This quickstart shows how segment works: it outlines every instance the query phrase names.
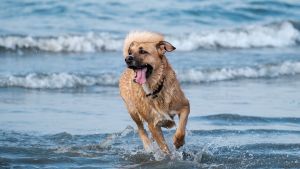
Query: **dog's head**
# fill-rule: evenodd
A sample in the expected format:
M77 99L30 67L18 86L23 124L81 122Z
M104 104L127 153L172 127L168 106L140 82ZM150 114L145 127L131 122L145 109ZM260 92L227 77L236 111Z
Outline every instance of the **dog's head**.
M151 75L154 72L161 66L162 62L165 52L170 52L176 49L170 43L163 40L163 36L159 34L147 32L133 32L134 36L132 37L128 35L125 41L123 54L124 52L125 61L128 67L129 68L134 70L136 74L134 81L139 84L144 84Z

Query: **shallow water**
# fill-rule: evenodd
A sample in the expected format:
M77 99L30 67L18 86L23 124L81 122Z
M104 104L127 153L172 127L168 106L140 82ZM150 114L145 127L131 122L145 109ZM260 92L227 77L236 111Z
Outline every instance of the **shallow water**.
M230 168L300 168L300 45L300 4L296 1L216 1L165 1L145 5L137 1L89 1L67 2L52 0L40 2L28 0L18 1L0 1L0 168ZM120 97L117 86L119 77L125 66L121 51L123 39L127 32L134 29L152 30L164 33L167 39L178 49L166 55L175 70L184 91L191 104L191 112L187 128L186 145L178 150L174 150L172 139L175 129L164 130L165 136L172 151L172 156L166 157L158 150L157 145L153 144L152 153L144 152L140 139Z
M62 168L66 167L77 168L168 168L180 168L184 167L195 168L237 168L241 167L250 168L300 168L300 163L299 158L300 146L299 142L300 136L300 131L294 131L271 129L227 130L223 129L215 130L188 130L186 142L186 146L178 151L172 150L172 157L166 157L158 151L158 147L153 147L154 153L144 153L141 142L136 131L130 126L120 133L108 134L74 135L64 132L51 135L46 135L24 134L16 132L9 132L1 131L1 167L9 166L15 168L34 168L38 167L49 168ZM175 131L169 131L164 134L170 144L172 135ZM225 117L226 121L220 118L221 121L231 122ZM299 130L299 118L297 125ZM281 119L276 120L281 121Z

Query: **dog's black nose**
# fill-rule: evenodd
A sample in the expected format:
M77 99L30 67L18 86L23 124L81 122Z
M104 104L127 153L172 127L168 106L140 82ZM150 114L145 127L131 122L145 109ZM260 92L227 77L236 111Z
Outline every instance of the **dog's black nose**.
M128 64L131 64L132 63L134 59L132 55L130 55L125 58L125 62Z

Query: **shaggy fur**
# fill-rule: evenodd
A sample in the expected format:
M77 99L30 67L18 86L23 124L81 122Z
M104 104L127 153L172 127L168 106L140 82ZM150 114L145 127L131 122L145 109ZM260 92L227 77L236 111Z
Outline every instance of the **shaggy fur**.
M164 40L164 39L163 35L157 33L145 32L147 31L141 32L137 31L133 31L128 34L124 41L123 50L123 55L126 56L128 55L128 49L131 43L135 41L136 42L159 42Z
M176 49L169 43L164 41L164 37L160 34L149 32L130 32L124 42L123 54L125 58L129 55L129 51L132 51L134 58L139 59L142 63L151 65L153 68L151 75L147 78L146 83L142 85L138 84L133 81L136 75L134 70L126 68L120 79L119 85L120 89L120 93L127 107L129 114L138 126L138 131L143 143L145 149L150 150L151 142L144 128L143 122L148 122L148 127L154 139L158 144L162 151L166 153L170 153L169 149L164 139L162 132L161 127L171 128L176 124L173 120L174 115L179 115L179 124L173 138L175 147L178 148L184 144L185 131L188 115L190 110L189 103L181 89L175 73L168 61L164 53ZM149 92L157 90L161 85L162 87L158 94L153 97L148 97L146 96ZM142 55L137 52L141 48L147 50L149 54Z

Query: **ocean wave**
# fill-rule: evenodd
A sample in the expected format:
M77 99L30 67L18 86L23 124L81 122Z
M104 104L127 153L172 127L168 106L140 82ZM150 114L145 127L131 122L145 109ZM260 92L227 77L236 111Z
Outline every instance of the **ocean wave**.
M120 50L122 47L122 43L121 39L112 34L106 33L100 33L98 34L90 32L85 35L69 35L53 37L43 37L21 36L4 36L0 37L0 48L7 50L32 50L50 52L90 52L105 51L109 51Z
M166 39L172 43L179 51L191 51L206 48L204 49L227 48L244 48L287 47L299 45L300 39L300 33L297 27L297 23L288 21L282 22L263 25L252 25L239 28L212 30L192 32L187 34L172 34L166 35ZM44 37L22 36L14 35L0 36L0 49L5 50L17 51L20 50L38 51L53 52L90 52L113 51L120 51L122 48L123 38L113 33L95 33L91 32L84 35L69 35L49 37Z
M292 22L286 22L268 24L266 25L255 25L247 26L242 28L225 30L204 31L196 33L191 33L184 36L171 36L167 38L172 42L174 46L178 47L179 50L188 51L195 50L203 48L207 49L224 48L241 48L245 49L250 48L266 48L271 47L275 48L296 46L299 45L300 39L300 32Z
M213 124L222 125L247 125L252 124L250 125L257 124L268 124L273 125L277 123L286 123L290 124L299 125L300 123L300 118L294 117L262 117L250 116L246 116L235 114L215 114L217 115L199 116L195 116L190 118L190 120L203 120L212 122ZM263 130L261 129L258 131L264 133L278 132L277 130L273 131L274 130ZM257 130L248 130L248 132L258 132ZM300 133L298 130L296 133Z
M116 73L104 73L96 75L84 74L80 74L68 73L65 72L61 73L52 73L48 74L42 73L30 73L23 75L0 75L0 87L16 87L36 89L44 89L75 88L79 87L98 86L117 86L119 77ZM287 61L280 64L274 64L262 65L255 67L228 68L199 70L195 69L190 69L186 71L177 71L179 81L184 84L198 84L202 83L222 81L231 80L246 79L267 78L272 78L276 77L300 74L300 62L291 62Z
M208 70L202 70L192 69L178 73L179 78L182 83L196 83L211 82L228 80L243 79L267 78L271 78L288 75L292 75L299 74L300 72L300 62L291 62L287 61L280 64L272 64L262 65L254 67L229 68L214 69Z
M106 86L117 85L118 79L118 77L110 73L97 75L83 75L68 73L60 73L44 74L30 73L26 75L4 75L0 76L0 87L19 87L26 88L39 89L43 88L50 89L69 88L84 87L97 85Z

